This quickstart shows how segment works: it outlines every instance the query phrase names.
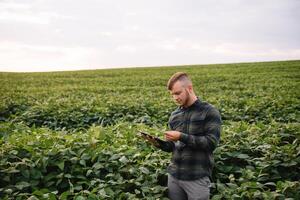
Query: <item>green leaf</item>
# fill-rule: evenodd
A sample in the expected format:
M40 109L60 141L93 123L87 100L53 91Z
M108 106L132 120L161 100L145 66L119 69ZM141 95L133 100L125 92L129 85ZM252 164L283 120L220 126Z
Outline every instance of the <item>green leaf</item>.
M75 191L79 191L83 189L81 185L76 185L74 188Z
M20 181L22 182L19 182L15 185L17 189L21 190L25 188L30 187L30 183L24 181Z
M10 173L8 174L14 173L18 173L21 171L14 168L16 167L12 167L8 168L0 171L4 173Z
M81 157L81 159L86 160L88 160L92 157L86 153L83 153Z
M238 153L237 158L244 159L248 159L250 157L246 154L241 154L243 153L239 154Z
M88 170L86 174L86 176L88 176L94 171L92 170Z
M78 200L85 200L86 198L85 197L80 195L81 196L77 196L73 199Z
M273 182L268 182L263 184L266 186L274 186L276 189L276 184Z
M84 166L86 166L86 161L84 160L80 160L80 164Z
M64 174L64 177L68 178L72 178L72 175L70 174Z
M49 193L48 199L51 200L57 200L56 195L52 193Z
M126 164L130 161L124 156L122 156L119 160L121 163Z
M44 194L45 193L40 190L35 190L32 194L36 196L42 197Z
M41 178L42 176L41 170L40 172L38 169L33 168L33 170L32 168L30 172L31 176L32 179L36 179L36 180Z
M144 167L141 167L139 168L141 172L145 174L149 174L150 173L148 169Z
M38 198L34 196L30 196L27 200L40 200Z
M105 190L103 189L102 189L98 192L101 198L102 196L103 198L108 197L106 194Z
M29 170L25 169L27 170L22 170L21 173L24 177L28 179L30 177L30 173Z
M62 162L58 162L57 165L62 172L64 169L64 165L65 165L64 161L60 161Z
M94 168L97 170L98 170L104 167L101 163L98 162L96 163L91 167Z
M68 196L72 195L71 194L71 192L67 191L66 191L61 194L59 199L62 200L67 200Z

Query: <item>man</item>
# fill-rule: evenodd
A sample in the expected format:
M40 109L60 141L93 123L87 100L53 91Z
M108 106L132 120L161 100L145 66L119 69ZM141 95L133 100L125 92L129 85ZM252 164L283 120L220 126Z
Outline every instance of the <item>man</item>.
M177 72L169 79L167 87L176 103L180 106L171 114L169 121L169 126L171 130L165 132L165 139L168 141L160 141L157 147L166 152L172 152L172 157L170 165L168 167L168 184L169 198L172 200L200 200L209 199L210 191L209 190L213 164L213 151L216 147L219 141L221 125L221 118L218 110L208 103L199 100L194 91L192 83L187 74L182 72Z

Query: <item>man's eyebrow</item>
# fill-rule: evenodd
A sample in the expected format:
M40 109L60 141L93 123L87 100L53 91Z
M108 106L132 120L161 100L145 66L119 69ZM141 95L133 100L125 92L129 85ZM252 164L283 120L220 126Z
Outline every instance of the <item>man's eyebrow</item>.
M177 94L181 92L179 91L174 91L176 92L171 92L171 94Z

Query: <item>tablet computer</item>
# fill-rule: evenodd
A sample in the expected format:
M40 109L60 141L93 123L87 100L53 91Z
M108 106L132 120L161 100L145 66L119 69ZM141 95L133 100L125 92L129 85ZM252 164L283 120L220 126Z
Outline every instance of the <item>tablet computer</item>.
M160 146L158 145L162 143L165 142L157 137L150 135L150 134L143 131L139 131L140 136L145 139L147 140L152 144L156 146Z

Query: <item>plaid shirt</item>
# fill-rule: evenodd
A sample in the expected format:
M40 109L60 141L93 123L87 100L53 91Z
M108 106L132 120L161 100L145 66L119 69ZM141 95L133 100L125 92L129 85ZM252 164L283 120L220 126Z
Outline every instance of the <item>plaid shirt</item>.
M168 173L181 180L194 180L206 176L211 177L214 160L213 159L213 151L216 147L220 139L221 119L219 111L211 105L209 103L203 102L198 99L188 108L178 107L171 115L169 121L169 126L171 130L175 130L181 132L181 135L179 140L175 142L171 141L165 141L160 144L159 148L164 151L168 152L172 152L172 157L170 165L168 167Z

